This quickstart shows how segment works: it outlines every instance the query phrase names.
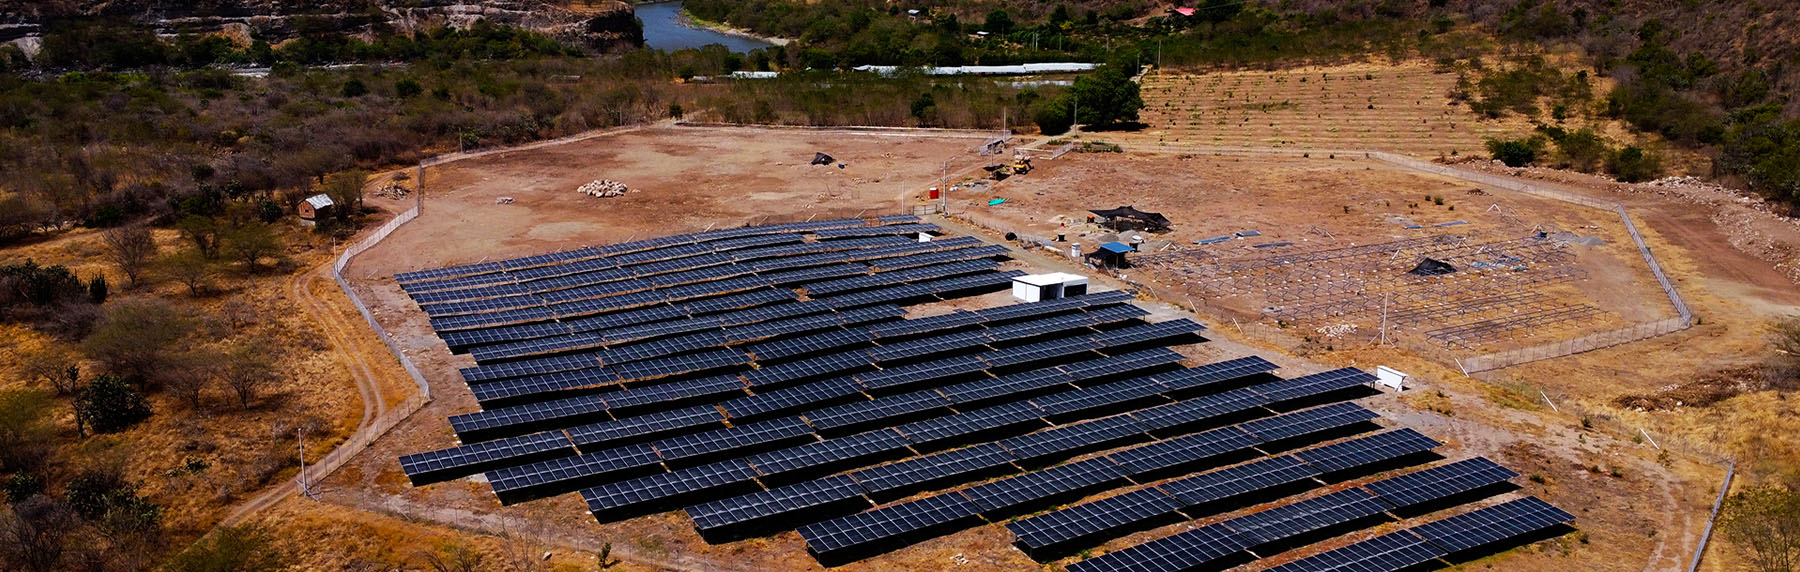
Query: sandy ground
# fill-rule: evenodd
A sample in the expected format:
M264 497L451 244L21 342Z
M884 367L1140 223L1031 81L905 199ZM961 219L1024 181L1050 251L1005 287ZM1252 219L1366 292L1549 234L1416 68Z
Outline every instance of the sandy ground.
M335 533L372 513L540 543L557 551L598 549L608 543L626 561L662 568L702 570L816 569L795 532L719 545L705 544L679 511L603 525L594 522L574 494L501 508L483 483L471 478L416 489L405 483L396 456L455 444L443 417L477 409L453 369L469 365L466 357L451 356L389 277L395 272L535 253L562 247L695 230L713 225L853 215L866 208L892 211L902 190L929 185L946 157L968 151L980 137L945 139L800 131L683 128L635 131L527 153L491 156L437 168L427 176L427 213L354 263L349 271L383 322L430 377L436 399L327 481L326 503L356 510L315 525ZM1361 401L1384 414L1386 426L1410 426L1448 443L1439 451L1454 460L1483 454L1543 481L1521 479L1522 494L1536 494L1579 515L1582 532L1482 561L1504 569L1613 570L1674 570L1691 550L1719 474L1715 467L1680 456L1659 460L1654 449L1607 432L1582 429L1577 417L1550 411L1515 391L1495 389L1390 348L1343 348L1297 359L1256 331L1208 320L1216 341L1178 348L1199 363L1254 353L1274 359L1288 376L1339 366L1371 367L1377 363L1415 364L1421 387L1403 396L1383 395ZM1066 157L1017 182L1045 184L1044 195L1019 193L1022 216L1042 220L1086 205L1060 189L1084 189L1107 207L1139 200L1144 208L1180 208L1156 204L1167 194L1133 191L1130 177L1161 185L1223 180L1242 188L1244 214L1265 212L1333 187L1352 185L1373 189L1406 185L1451 189L1444 181L1416 180L1363 163L1299 161L1292 165L1095 155ZM1008 545L1011 536L1001 527L986 524L843 567L850 570L1043 569ZM574 194L573 188L593 178L617 179L643 191L614 199L591 199ZM1257 178L1298 181L1266 209L1251 208ZM1018 250L1019 263L1033 268L1074 269L1064 259ZM849 164L845 170L802 165L818 148ZM1133 544L1175 530L1164 529L1112 541L1107 549ZM1279 556L1290 559L1360 537L1360 533ZM1577 213L1545 211L1574 226L1586 221ZM1186 314L1180 307L1151 303L1154 312L1169 316ZM1265 232L1302 232L1287 225L1268 225ZM1365 222L1369 236L1379 236L1383 225ZM1165 159L1179 168L1143 169ZM493 204L497 195L514 197L511 205ZM1315 208L1342 212L1335 200Z

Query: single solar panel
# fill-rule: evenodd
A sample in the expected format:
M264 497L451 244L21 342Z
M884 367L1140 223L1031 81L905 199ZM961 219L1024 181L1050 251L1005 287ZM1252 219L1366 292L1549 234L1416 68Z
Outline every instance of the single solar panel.
M950 493L898 504L848 516L799 527L798 531L814 554L826 554L889 540L893 537L975 516L978 509L967 499L955 493Z
M1249 546L1236 532L1218 524L1212 524L1077 562L1067 567L1068 572L1177 572L1189 570L1237 553Z
M730 498L687 507L686 512L700 531L707 532L774 518L823 505L855 499L863 493L862 487L847 475L835 475ZM793 528L791 521L785 528Z
M585 450L614 446L621 443L642 441L665 434L714 426L724 421L724 417L713 406L696 406L686 408L645 414L612 421L599 422L570 428L567 432L576 445Z
M1478 457L1366 484L1364 488L1378 495L1397 507L1415 506L1505 482L1519 475L1484 457Z
M1380 416L1354 403L1340 403L1306 410L1270 418L1246 422L1240 426L1264 442L1274 442L1322 432L1372 420Z
M1518 537L1573 522L1574 516L1535 497L1527 497L1494 506L1424 524L1411 529L1431 544L1453 554Z
M1442 444L1408 428L1369 436L1340 443L1294 453L1298 457L1326 474L1357 468L1431 450Z
M1010 465L1013 459L1010 453L997 444L987 443L965 448L917 457L856 471L850 474L870 493L882 493L919 486L927 483Z
M1124 476L1116 465L1104 458L1096 458L1024 473L967 488L961 492L985 514L1012 511L1064 495L1080 492L1123 480Z
M1259 444L1255 438L1236 427L1224 427L1218 429L1157 442L1113 453L1107 456L1125 469L1128 475L1134 476L1147 474L1192 462L1245 450Z
M1411 569L1447 555L1443 550L1424 541L1411 531L1404 530L1383 535L1270 568L1268 572L1390 572Z
M1008 523L1005 526L1021 544L1030 549L1036 550L1102 534L1173 514L1180 508L1180 503L1155 488L1145 488L1090 502L1076 505Z

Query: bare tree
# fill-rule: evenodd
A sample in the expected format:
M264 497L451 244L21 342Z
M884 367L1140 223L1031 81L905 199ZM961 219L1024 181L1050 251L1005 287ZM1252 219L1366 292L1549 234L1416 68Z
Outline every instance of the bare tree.
M12 565L12 569L36 572L46 572L59 569L64 562L65 540L79 523L74 513L61 503L44 496L38 495L12 504L9 510L0 513L0 561Z
M260 340L239 343L224 355L223 363L214 369L220 380L228 386L237 398L241 409L248 409L260 393L261 389L276 378L276 372L270 356L272 351L269 345Z
M163 301L152 299L122 301L112 305L83 343L84 349L89 356L105 364L112 372L122 374L138 384L172 371L169 366L179 359L179 350L194 331L192 320L179 309Z
M434 572L478 572L486 569L484 565L485 558L482 553L464 544L451 542L447 542L438 545L434 551L421 551L420 555L425 561L427 566Z
M157 245L148 227L140 223L108 229L103 234L103 238L108 248L108 255L111 260L128 278L130 286L135 287L138 283L144 269L155 259L157 252Z
M65 395L73 392L79 376L78 358L74 353L58 346L46 346L41 348L22 351L19 353L21 374L28 381L45 383L51 386L58 395Z

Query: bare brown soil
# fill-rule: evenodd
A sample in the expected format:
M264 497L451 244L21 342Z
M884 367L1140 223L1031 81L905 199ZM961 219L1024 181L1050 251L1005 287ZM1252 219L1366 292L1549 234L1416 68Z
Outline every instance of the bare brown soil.
M706 545L679 511L608 524L595 524L575 494L501 508L478 478L415 488L407 484L395 461L397 455L453 445L444 416L477 409L454 369L469 365L466 357L449 355L414 305L392 284L391 273L723 225L855 214L866 208L892 212L900 195L930 184L946 158L978 144L980 139L710 128L641 130L532 152L496 155L436 168L428 176L426 214L353 264L348 274L431 381L437 399L327 481L327 503L556 546L552 551L596 550L606 542L626 561L660 568L704 570L817 569L795 532L719 545ZM1392 347L1343 347L1311 353L1311 360L1280 355L1263 330L1213 322L1215 342L1177 348L1200 362L1257 352L1276 360L1289 376L1344 365L1397 364L1420 376L1421 390L1363 400L1395 426L1410 426L1448 443L1440 452L1454 459L1484 454L1544 481L1524 481L1522 494L1536 494L1577 514L1582 533L1484 560L1505 569L1608 570L1674 570L1694 544L1718 472L1680 456L1659 463L1654 449L1598 431L1583 431L1574 416L1552 413L1521 391L1477 384ZM1048 233L1050 216L1135 202L1148 210L1242 214L1254 225L1276 237L1313 239L1298 222L1309 217L1345 227L1340 241L1373 240L1394 232L1368 212L1383 193L1412 194L1414 184L1453 196L1459 185L1396 172L1365 161L1297 160L1289 161L1147 158L1130 155L1074 155L1041 164L1039 171L1007 183L990 196L1010 198L991 218ZM984 524L843 567L850 570L1044 569L1011 547L1004 527ZM1581 212L1507 197L1508 207L1544 216L1607 240L1592 252L1628 264L1615 230ZM575 194L580 184L602 176L644 190L609 200ZM308 518L310 529L340 537L373 517L352 513ZM1176 231L1198 236L1245 228L1220 214ZM1016 258L1033 268L1066 268L1066 261L1023 250ZM803 166L817 149L848 163L848 169ZM1342 216L1341 200L1316 200L1345 188L1355 189L1352 216ZM955 196L953 212L985 210L986 197ZM964 304L991 305L995 300L977 299L913 309L928 314ZM1286 560L1349 541L1345 537L1276 557ZM1177 530L1172 528L1106 544L1113 549ZM1500 224L1466 216L1462 199L1456 216L1478 222L1473 231ZM1180 308L1151 304L1158 314L1182 315ZM970 157L951 164L950 170L984 162ZM1606 288L1644 288L1629 279ZM318 556L317 562L343 562L343 556ZM496 196L513 196L513 204L494 205ZM1169 187L1205 189L1183 196ZM1620 293L1620 312L1635 307Z

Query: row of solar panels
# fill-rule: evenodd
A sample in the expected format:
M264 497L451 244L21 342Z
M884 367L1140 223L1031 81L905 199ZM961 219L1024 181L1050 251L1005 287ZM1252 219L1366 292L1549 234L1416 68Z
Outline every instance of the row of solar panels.
M1124 306L1094 312L1048 318L989 329L955 333L761 366L742 374L750 387L767 390L812 379L867 370L879 364L921 358L937 352L973 350L1005 342L1086 328L1103 323L1135 318L1142 313L1134 307ZM671 376L697 374L713 369L748 366L752 357L737 349L711 349L685 355L471 384L475 397L486 406L542 400L568 391L588 391ZM1092 335L1073 335L1052 341L998 350L988 359L967 364L974 370L1019 365L1040 359L1108 347L1127 346L1191 334L1204 328L1187 319L1168 322L1127 327ZM901 376L911 370L895 368L884 381L889 385L911 381Z
M1414 569L1428 563L1566 526L1574 521L1574 516L1536 497L1526 497L1376 537L1272 568L1269 572L1384 572Z
M975 246L971 243L945 250L932 250L931 244L951 243L954 239L919 245L905 245L782 258L750 265L756 274L654 289L640 289L589 299L549 302L545 305L506 309L488 312L431 317L433 329L442 332L497 327L556 319L563 320L703 297L803 282L817 277L814 267L881 258L868 265L878 272L957 261L989 258L1006 254L1006 248L997 245ZM495 303L490 301L459 303L475 305ZM849 271L860 271L853 267L839 267ZM632 289L640 285L633 282Z
M1192 390L1214 383L1270 371L1276 366L1259 358L1243 358L1174 372L1162 373L1117 384L1096 385L1100 380L1180 362L1181 356L1162 347L1068 366L1050 367L998 378L989 378L830 407L836 396L823 396L815 403L800 403L784 408L754 407L756 413L779 413L809 408L802 416L822 435L837 435L874 422L926 414L932 409L969 408L999 399L1032 397L1074 383L1083 383L1083 389L1046 397L1036 406L1052 415L1070 413L1121 397L1129 399ZM569 420L611 413L621 418L568 428L566 440L558 430L471 444L401 457L402 467L416 484L459 477L506 465L530 462L519 459L570 455L570 443L585 451L643 442L673 433L699 431L705 427L719 427L730 418L741 427L752 424L742 410L755 404L753 396L724 401L721 407L705 405L627 417L618 414L630 403L658 404L647 400L606 402L592 396L554 402L562 409L553 414L529 415L525 418L473 414L452 421L461 433L472 434L506 427L541 426L545 421ZM695 395L713 399L726 387L742 394L742 383L722 376L697 380Z
M1328 447L1277 457L1270 457L1224 469L1204 473L1015 521L1005 525L1018 539L1015 544L1041 560L1059 557L1073 548L1085 547L1125 532L1148 528L1172 519L1193 520L1217 514L1243 499L1255 499L1298 486L1310 487L1319 483L1313 479L1330 472L1326 469L1419 452L1432 444L1401 431L1370 439L1370 445L1350 454ZM1518 475L1484 458L1478 458L1373 483L1364 487L1398 507L1413 507L1496 485ZM1362 411L1337 411L1322 415L1318 429L1365 420ZM1209 445L1218 450L1249 446L1233 442L1239 436L1229 433L1215 439L1229 444L1225 446Z
M881 236L800 242L798 235L768 235L720 243L679 246L665 250L628 255L619 258L591 260L501 274L475 276L402 286L414 300L446 313L440 303L503 300L509 296L527 301L540 298L555 301L577 300L605 295L623 288L616 283L680 284L707 279L705 272L733 266L757 272L769 273L833 263L900 257L965 248L981 242L970 237L956 237L920 243L903 236ZM640 260L662 252L664 259Z
M428 314L435 316L488 312L504 309L590 299L653 288L675 286L754 273L752 261L801 255L889 246L911 245L915 242L903 237L887 236L808 243L786 244L725 251L714 250L700 255L587 271L556 277L467 289L439 290L410 294ZM766 235L756 238L764 242L784 238L800 239L797 235ZM593 265L597 261L588 261L569 266Z
M472 348L469 353L479 362L526 358L536 355L573 351L647 339L690 327L686 324L670 320L649 324L641 324L615 330L581 331L576 333L494 344ZM916 298L996 288L1008 284L1020 271L998 272L983 270L973 275L933 279L885 289L888 297L882 300L859 300L825 299L824 303L838 309L843 309L911 300ZM786 301L798 298L790 289L757 290L739 297L746 298L753 294L760 294L759 299L745 301ZM684 309L700 303L709 309L731 309L715 299L680 303ZM709 324L701 321L696 327L703 328Z
M601 257L645 251L671 246L737 238L765 234L787 233L870 226L866 220L855 218L752 226L701 232L557 252L494 262L457 266L398 274L395 279L404 284L525 269ZM910 215L888 215L876 218L876 225L919 223L918 217Z
M948 445L1040 427L1048 414L1031 401L1006 404L821 442L846 444L837 446L812 444L747 457L684 468L581 490L591 512L604 521L626 518L691 502L703 496L727 496L733 488L757 488L753 480L768 484L791 481L797 472L828 472L844 465L867 465L867 455L881 455L881 448L858 447L865 441L887 441L890 433L905 439L894 446L919 451L944 449ZM899 461L850 473L866 493L878 496L905 494L947 476L931 467L943 467L946 459L966 459L967 451L982 450L989 469L1071 456L1099 444L1170 431L1204 421L1216 421L1259 407L1258 401L1232 396L1221 399L1200 398L1145 409L1132 414L1064 425L984 445Z

